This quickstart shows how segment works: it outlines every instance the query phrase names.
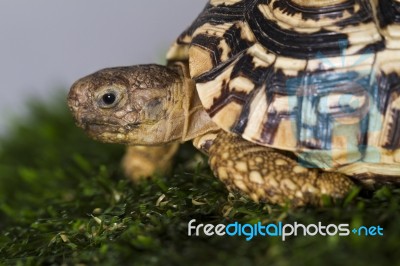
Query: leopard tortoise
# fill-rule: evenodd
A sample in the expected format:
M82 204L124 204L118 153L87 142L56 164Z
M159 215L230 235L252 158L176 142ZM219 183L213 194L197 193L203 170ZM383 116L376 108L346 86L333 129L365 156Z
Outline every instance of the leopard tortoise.
M134 179L167 169L179 143L191 140L198 149L209 156L209 163L215 175L232 191L241 193L256 201L295 205L320 204L324 195L341 199L355 184L373 187L379 183L398 183L400 179L400 0L211 0L190 27L180 35L167 54L167 65L143 65L109 68L98 71L75 82L68 96L69 105L79 126L85 129L92 138L105 142L129 144L123 163L126 173Z

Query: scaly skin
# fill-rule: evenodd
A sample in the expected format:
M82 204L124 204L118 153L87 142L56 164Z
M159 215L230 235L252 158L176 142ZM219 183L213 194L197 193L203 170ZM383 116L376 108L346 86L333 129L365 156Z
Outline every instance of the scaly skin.
M140 145L158 145L181 140L184 123L186 118L183 110L184 94L182 90L183 82L182 77L178 72L164 66L154 65L141 65L139 66L123 67L104 69L83 78L73 84L68 97L69 106L75 118L77 125L81 127L92 137L103 142ZM114 101L105 102L107 95L113 95Z
M282 205L289 204L292 206L317 205L322 204L322 195L327 195L333 198L343 198L355 184L346 176L339 173L322 172L318 169L309 169L299 165L297 160L280 151L252 143L232 134L221 131L215 139L209 151L210 156L209 160L210 166L217 177L227 185L228 189L232 191L238 191L247 195L256 202L265 201Z
M157 173L162 174L171 171L173 158L179 146L179 142L172 142L174 143L158 146L128 146L125 154L122 160L122 166L124 170L125 175L135 182L145 177L150 177Z
M145 65L104 69L83 78L73 84L68 97L68 103L78 126L83 128L92 138L104 142L125 144L130 145L124 157L122 165L127 176L133 181L158 173L167 172L171 167L172 160L177 148L178 143L193 139L210 131L218 129L205 112L195 92L193 80L187 78L188 72L178 63L169 67L154 65Z
M187 76L187 72L178 65L167 67L152 65L139 66L105 69L83 78L73 85L69 94L69 105L78 125L87 131L90 136L103 142L120 143L130 145L123 160L123 165L126 175L135 181L144 176L150 176L157 172L164 172L170 170L172 158L177 149L177 143L192 140L195 146L204 153L210 155L210 165L216 176L224 182L230 190L239 191L255 201L266 201L279 204L291 203L294 207L310 204L320 204L323 194L338 198L343 197L354 184L345 176L337 173L322 173L316 169L308 169L300 166L296 160L282 152L252 143L218 128L211 120L202 106L194 87L194 83Z

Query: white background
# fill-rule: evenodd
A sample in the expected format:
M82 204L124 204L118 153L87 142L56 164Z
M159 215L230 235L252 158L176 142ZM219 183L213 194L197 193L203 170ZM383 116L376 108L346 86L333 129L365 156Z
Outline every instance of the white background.
M26 112L25 105L27 99L34 97L42 99L50 98L58 90L63 89L67 93L69 86L78 78L104 67L145 63L163 62L164 55L169 46L175 39L196 17L204 7L206 0L120 0L116 1L106 0L66 0L62 1L48 0L0 0L0 132L5 132L10 115L22 114Z

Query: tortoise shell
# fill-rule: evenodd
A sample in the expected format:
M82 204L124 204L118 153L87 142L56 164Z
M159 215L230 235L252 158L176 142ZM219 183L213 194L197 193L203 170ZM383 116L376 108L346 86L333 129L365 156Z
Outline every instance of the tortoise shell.
M188 61L191 77L195 80L198 93L205 109L214 122L224 130L240 135L246 140L266 146L292 151L311 164L328 169L357 162L374 163L387 166L390 175L400 175L400 0L321 0L317 1L299 0L211 0L191 26L181 34L166 56L169 62Z

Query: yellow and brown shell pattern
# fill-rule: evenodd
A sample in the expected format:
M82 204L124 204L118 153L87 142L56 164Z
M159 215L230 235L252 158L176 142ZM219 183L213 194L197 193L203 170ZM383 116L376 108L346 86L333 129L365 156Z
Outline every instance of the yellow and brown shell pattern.
M233 132L252 142L280 149L293 151L309 164L326 169L333 169L356 163L367 165L378 165L386 167L385 175L400 176L400 0L232 0L228 1L211 0L195 21L178 39L167 55L168 60L189 60L190 74L196 82L198 93L205 109L216 124L227 131ZM353 167L342 172L361 171Z

